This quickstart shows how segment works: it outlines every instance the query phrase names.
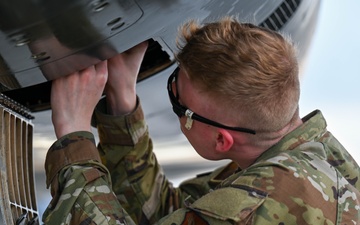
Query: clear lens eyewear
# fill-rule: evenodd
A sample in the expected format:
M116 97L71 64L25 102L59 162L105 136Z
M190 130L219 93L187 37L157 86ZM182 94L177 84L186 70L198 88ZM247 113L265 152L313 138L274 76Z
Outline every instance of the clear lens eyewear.
M224 125L206 118L199 115L184 106L179 103L179 98L176 87L176 97L173 90L173 85L177 86L177 77L180 69L178 66L174 71L169 77L167 87L170 100L174 112L180 119L183 115L191 119L210 125L217 127L235 131L237 131L256 135L256 131L255 131L251 129L238 127L232 127Z

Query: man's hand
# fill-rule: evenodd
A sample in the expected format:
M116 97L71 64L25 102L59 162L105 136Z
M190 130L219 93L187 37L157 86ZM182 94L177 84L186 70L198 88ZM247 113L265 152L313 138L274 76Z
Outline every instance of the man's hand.
M108 108L107 109L109 114L116 115L122 115L130 113L135 109L136 105L136 83L141 63L148 45L148 42L143 42L132 48L120 54L119 54L108 60L108 69L109 75L107 84L105 90Z
M55 80L53 81L51 95L52 119L57 139L72 132L79 131L91 131L91 127L90 123L93 112L96 105L100 99L105 87L105 92L107 97L108 109L108 113L115 115L123 115L132 112L136 106L136 82L142 60L148 45L146 41L108 60L83 70Z
M91 131L90 121L95 107L102 95L108 76L107 61L103 61L98 64L83 70L58 79L54 80L52 84L51 99L52 115L52 119L57 139L72 132L79 131Z

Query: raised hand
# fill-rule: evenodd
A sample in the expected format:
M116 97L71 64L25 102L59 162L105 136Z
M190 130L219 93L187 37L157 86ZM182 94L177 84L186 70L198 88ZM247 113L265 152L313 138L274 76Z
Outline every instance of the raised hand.
M116 115L123 115L131 112L135 109L136 105L136 82L140 67L142 61L146 50L148 45L148 42L143 42L132 48L120 54L119 54L108 60L108 70L109 74L108 79L105 90L108 108L107 109L109 114Z
M59 138L69 133L77 131L91 131L90 121L95 107L102 95L108 76L107 61L104 61L83 70L57 79L53 81L51 95L52 119L55 131L56 137Z

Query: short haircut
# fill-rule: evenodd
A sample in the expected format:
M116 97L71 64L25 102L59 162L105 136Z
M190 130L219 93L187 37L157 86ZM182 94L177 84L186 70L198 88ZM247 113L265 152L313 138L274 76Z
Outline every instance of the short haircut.
M264 132L278 131L291 121L295 114L298 114L298 105L300 93L299 72L296 47L291 43L289 38L282 35L277 32L248 23L242 23L233 17L225 17L218 21L200 25L197 21L192 20L183 25L180 29L177 44L180 51L175 56L181 67L185 69L191 81L205 93L212 97L217 103L221 103L224 111L230 111L237 125Z

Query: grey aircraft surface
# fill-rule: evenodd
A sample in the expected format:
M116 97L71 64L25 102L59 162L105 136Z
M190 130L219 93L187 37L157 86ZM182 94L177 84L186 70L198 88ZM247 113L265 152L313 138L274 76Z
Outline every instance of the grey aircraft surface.
M41 208L38 204L36 186L44 186L46 183L36 184L34 177L36 165L34 146L37 120L45 114L50 114L50 101L51 81L109 58L147 39L150 43L140 70L137 89L144 109L154 143L159 146L163 143L177 143L180 133L176 116L172 114L166 91L166 79L176 66L174 55L177 50L175 41L178 27L189 19L195 18L204 23L212 21L226 15L236 15L241 21L250 22L289 35L298 46L300 63L304 61L317 21L321 0L176 0L170 1L158 0L0 0L0 107L2 114L0 118L0 196L0 224L40 224ZM174 162L169 166L165 166L165 172L171 173L184 168ZM51 130L39 132L44 135Z

